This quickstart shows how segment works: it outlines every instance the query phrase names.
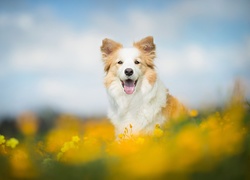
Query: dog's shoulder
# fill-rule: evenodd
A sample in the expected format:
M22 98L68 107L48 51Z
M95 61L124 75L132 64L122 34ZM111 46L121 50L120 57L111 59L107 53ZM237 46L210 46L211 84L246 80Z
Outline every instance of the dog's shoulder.
M188 112L186 107L180 102L179 101L178 99L173 96L167 91L167 96L166 94L167 98L166 105L162 110L162 112L164 116L169 118L170 119L176 118L187 115L187 111Z

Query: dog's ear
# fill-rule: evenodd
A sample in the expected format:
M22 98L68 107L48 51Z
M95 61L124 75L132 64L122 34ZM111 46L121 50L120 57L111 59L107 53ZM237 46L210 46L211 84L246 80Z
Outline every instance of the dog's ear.
M149 37L146 37L139 41L135 43L134 42L134 46L146 53L150 53L155 51L155 45L153 41L153 37L151 36L147 36Z
M123 46L121 44L114 41L110 39L105 38L102 42L101 50L103 58L104 58L110 55L117 50Z

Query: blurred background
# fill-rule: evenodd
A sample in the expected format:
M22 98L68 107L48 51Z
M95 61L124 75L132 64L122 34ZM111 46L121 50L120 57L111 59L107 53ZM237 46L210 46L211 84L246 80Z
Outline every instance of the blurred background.
M173 95L177 97L189 107L196 108L206 105L219 105L225 101L232 89L235 80L240 79L245 89L246 97L250 98L250 1L246 0L179 0L175 1L169 0L108 1L94 0L90 1L38 0L34 1L16 0L0 0L0 116L16 116L25 111L40 112L50 110L58 112L75 114L84 117L105 116L108 104L103 81L104 74L100 50L102 39L107 37L122 43L126 46L131 46L133 42L150 35L154 36L157 47L157 56L156 63L158 75Z

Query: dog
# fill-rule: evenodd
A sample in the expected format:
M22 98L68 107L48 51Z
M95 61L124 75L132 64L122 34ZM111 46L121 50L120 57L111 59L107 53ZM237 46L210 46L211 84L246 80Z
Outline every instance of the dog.
M115 131L116 137L121 134L129 130L130 133L134 135L143 134L151 134L154 132L155 126L162 126L168 119L177 117L185 111L185 108L177 99L170 95L168 90L160 80L156 73L154 61L156 56L156 47L152 36L148 36L133 44L133 47L128 48L124 48L123 45L110 39L103 39L101 47L102 59L104 63L104 69L105 73L104 84L106 88L110 105L108 112L108 116L115 127Z

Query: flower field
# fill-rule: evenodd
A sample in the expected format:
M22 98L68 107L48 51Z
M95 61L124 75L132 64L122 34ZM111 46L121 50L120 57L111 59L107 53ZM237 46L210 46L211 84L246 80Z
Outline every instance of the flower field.
M120 134L118 138L120 140L115 140L113 127L106 118L96 120L92 119L84 121L80 118L65 114L58 115L54 120L54 124L45 131L39 131L39 118L33 113L25 113L19 116L16 120L16 126L18 130L14 138L4 134L0 134L0 179L96 179L250 179L250 138L249 134L250 130L250 111L249 104L241 99L233 98L229 103L215 110L191 110L188 116L177 119L172 119L167 122L164 127L156 125L153 136L134 136L130 134L133 125L130 126L131 129L125 129L124 134Z

